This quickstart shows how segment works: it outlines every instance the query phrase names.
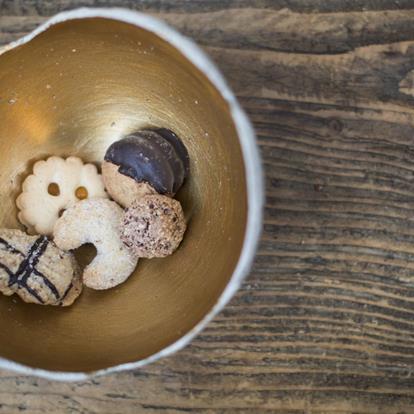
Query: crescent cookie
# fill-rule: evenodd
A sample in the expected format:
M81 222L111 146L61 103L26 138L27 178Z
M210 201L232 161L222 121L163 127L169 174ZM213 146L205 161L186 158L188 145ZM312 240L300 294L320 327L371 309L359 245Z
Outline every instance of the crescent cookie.
M18 215L20 222L30 229L34 229L37 234L52 235L54 225L60 214L69 206L79 200L87 198L108 198L102 179L94 164L84 164L80 158L75 157L63 158L53 156L45 160L36 162L33 167L33 173L26 178L22 186L22 192L16 200L16 205L20 211Z
M15 293L26 302L44 305L67 306L71 305L80 294L82 289L82 284L80 276L80 270L73 255L57 248L55 244L45 236L29 236L19 230L0 229L0 292L8 296Z
M115 202L105 199L87 199L78 202L67 209L57 221L54 228L54 240L57 246L64 250L70 250L90 242L96 247L97 255L89 265L84 269L83 280L84 284L93 289L101 290L111 288L125 281L135 269L139 257L131 252L122 242L120 238L120 227L124 211Z

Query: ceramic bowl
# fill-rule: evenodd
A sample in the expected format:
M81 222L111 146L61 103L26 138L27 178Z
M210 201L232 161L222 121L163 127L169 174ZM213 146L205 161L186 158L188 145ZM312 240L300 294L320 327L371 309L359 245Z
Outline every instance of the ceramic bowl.
M34 162L52 155L64 157L74 155L99 165L108 146L126 134L141 128L153 126L171 128L181 137L188 149L191 160L191 176L177 196L182 203L188 223L188 230L178 251L164 259L141 260L135 272L125 283L109 291L86 290L71 308L56 308L25 304L17 297L0 297L0 330L4 333L0 342L0 367L24 373L64 380L81 380L93 375L140 367L185 346L231 298L250 269L260 232L263 191L261 165L252 127L223 78L209 58L194 43L160 21L146 15L121 9L80 9L56 15L29 35L0 50L0 226L20 229L15 203L22 181L29 173Z

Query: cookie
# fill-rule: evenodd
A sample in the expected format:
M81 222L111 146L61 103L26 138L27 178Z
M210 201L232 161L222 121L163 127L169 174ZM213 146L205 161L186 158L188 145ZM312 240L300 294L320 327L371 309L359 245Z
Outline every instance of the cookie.
M26 178L22 186L22 192L17 199L16 203L19 210L18 218L30 231L34 231L39 234L52 235L54 225L60 214L70 205L79 200L87 198L108 198L102 179L96 168L93 164L83 164L80 158L75 157L63 158L53 156L44 161L39 161L34 164L33 173Z
M44 235L29 236L19 230L0 229L0 292L8 296L16 294L26 302L44 305L70 306L80 294L82 289L82 285L79 268L73 255L57 248L55 244Z
M57 221L54 228L54 240L57 246L64 250L71 250L87 243L93 243L98 254L84 270L83 279L84 284L90 288L99 290L111 288L125 281L135 269L139 257L131 252L122 242L120 238L120 227L124 211L114 201L102 199L88 199L80 201L68 208Z
M161 195L147 195L133 202L125 211L123 218L121 234L121 238L125 245L140 257L145 258L164 257L173 253L177 248L181 242L186 229L185 219L181 205L177 200Z
M105 163L103 167L103 179L108 192L114 200L123 206L127 206L135 199L135 195L141 196L142 193L157 193L169 196L174 196L184 182L189 173L189 156L186 148L178 136L168 129L161 128L142 130L129 135L111 145L104 156ZM107 164L112 164L112 168Z
M104 179L105 186L112 197L117 203L125 207L131 204L136 199L140 198L145 195L156 194L155 190L152 186L145 182L137 182L132 178L118 172L118 166L107 161L103 161L102 166L102 176Z

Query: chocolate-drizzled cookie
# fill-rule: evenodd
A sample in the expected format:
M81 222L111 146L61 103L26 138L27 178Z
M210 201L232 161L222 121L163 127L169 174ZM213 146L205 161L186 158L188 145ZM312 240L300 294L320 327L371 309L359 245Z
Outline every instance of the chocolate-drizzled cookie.
M178 136L170 130L163 128L142 130L129 135L111 145L106 152L102 166L102 175L108 192L114 200L123 206L128 206L134 200L146 194L160 194L173 197L189 174L189 156L186 148Z
M73 255L61 250L45 236L29 236L19 230L0 229L0 292L8 296L17 293L25 302L46 305L55 305L66 306L71 305L81 292L82 286L79 269Z

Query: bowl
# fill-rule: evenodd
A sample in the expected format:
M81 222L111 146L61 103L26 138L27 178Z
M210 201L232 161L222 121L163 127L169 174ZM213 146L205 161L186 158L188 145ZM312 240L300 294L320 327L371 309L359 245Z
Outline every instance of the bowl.
M184 208L188 227L183 243L172 256L162 259L140 260L136 272L123 284L109 291L86 290L71 308L56 308L25 304L16 297L0 297L0 328L4 334L0 346L0 367L57 380L82 380L94 375L139 367L178 350L188 343L230 299L249 270L260 234L263 197L262 171L253 129L226 83L212 62L194 43L160 21L146 15L121 9L78 9L56 15L29 35L5 47L0 53L0 218L2 227L22 228L17 219L15 200L34 162L52 155L65 157L73 155L99 165L108 146L126 134L145 127L166 127L176 132L187 146L191 160L191 176L177 196Z

